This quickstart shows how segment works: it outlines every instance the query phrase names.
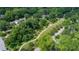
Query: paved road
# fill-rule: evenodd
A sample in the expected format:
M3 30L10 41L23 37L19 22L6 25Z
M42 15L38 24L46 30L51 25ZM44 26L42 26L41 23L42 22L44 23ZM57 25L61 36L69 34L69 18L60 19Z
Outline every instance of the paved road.
M4 42L1 36L0 39L0 51L5 51L6 49Z

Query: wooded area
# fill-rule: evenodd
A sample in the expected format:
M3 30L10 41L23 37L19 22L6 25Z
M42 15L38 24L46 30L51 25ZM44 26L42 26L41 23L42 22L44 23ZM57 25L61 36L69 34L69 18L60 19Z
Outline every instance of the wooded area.
M6 7L1 7L0 10L0 37L3 37L4 39L7 50L14 51L22 50L23 51L33 51L37 48L39 48L39 50L44 51L75 51L73 50L79 51L79 8L75 7L59 7L61 8L57 7L21 7L23 8L19 7L13 7L9 8L9 7L4 8ZM55 36L56 33L58 33L59 30L63 28L64 26L64 29L62 33ZM44 31L41 35L40 34L43 30L47 29L48 30ZM34 41L31 41L35 39L38 39ZM56 38L52 38L54 35L55 37ZM55 39L56 41L56 42L54 41ZM38 37L39 35L39 38L36 37ZM63 22L62 20L63 18ZM50 25L51 24L53 25ZM30 41L32 42L29 42ZM59 43L56 43L57 42Z

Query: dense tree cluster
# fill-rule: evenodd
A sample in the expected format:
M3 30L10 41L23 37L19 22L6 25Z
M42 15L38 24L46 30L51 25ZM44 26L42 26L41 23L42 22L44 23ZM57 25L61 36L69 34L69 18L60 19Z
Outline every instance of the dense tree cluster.
M8 22L4 20L0 20L0 31L4 31L8 29L9 27L9 23Z

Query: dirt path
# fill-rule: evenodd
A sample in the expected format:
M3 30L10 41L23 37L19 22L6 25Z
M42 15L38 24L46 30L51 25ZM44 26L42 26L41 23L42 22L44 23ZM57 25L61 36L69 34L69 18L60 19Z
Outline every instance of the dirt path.
M42 31L36 38L36 39L29 41L26 43L26 42L20 47L19 51L21 51L22 47L27 44L31 42L33 42L37 40L42 34L43 33L51 26L53 25L51 24L49 24L48 27L43 30Z
M43 30L42 29L42 33L41 31L40 33L36 38L36 39L28 41L29 42L26 42L22 45L21 46L19 49L20 52L21 50L23 47L23 46L31 42L33 42L39 39L41 35L45 32L50 28L56 24L56 26L58 22L59 24L62 20L62 22L65 20L62 19L53 24L49 24L48 27Z

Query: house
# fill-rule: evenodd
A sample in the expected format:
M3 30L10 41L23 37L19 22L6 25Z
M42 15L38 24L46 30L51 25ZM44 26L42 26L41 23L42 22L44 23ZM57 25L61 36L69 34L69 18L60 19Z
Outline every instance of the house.
M22 18L18 19L17 21L17 19L9 23L12 24L16 24L16 25L20 23L20 22L25 20L25 18Z
M4 18L4 15L0 14L0 19Z

